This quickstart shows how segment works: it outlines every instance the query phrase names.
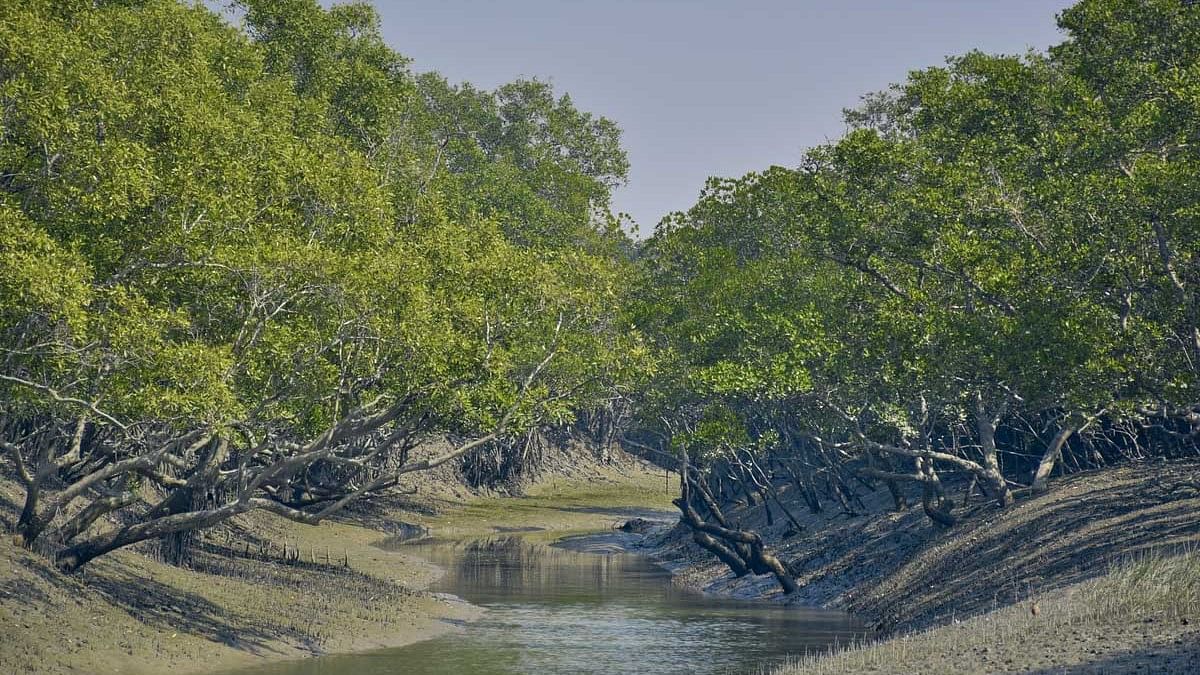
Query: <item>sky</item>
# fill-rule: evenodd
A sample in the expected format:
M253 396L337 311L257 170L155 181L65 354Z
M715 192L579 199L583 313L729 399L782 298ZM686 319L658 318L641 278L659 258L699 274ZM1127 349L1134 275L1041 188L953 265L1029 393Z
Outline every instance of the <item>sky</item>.
M614 209L631 214L645 238L665 214L692 206L709 176L737 176L774 165L797 166L805 149L838 138L845 130L840 111L856 105L862 95L902 80L910 70L942 64L946 56L977 49L991 53L1020 54L1031 48L1041 50L1062 40L1054 16L1072 3L1065 0L822 0L375 0L388 44L411 59L415 71L436 70L453 82L467 81L487 89L515 79L535 77L551 82L558 93L569 93L578 107L618 122L631 165L628 183L614 194Z

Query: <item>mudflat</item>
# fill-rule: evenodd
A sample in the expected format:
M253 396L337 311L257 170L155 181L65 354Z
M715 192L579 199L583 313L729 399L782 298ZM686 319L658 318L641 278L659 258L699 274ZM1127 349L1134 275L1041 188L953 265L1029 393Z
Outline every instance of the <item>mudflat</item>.
M401 499L336 521L309 527L259 512L242 518L232 528L203 535L188 567L171 566L136 548L106 556L73 575L62 574L43 556L20 547L7 537L0 544L0 672L75 673L181 673L206 672L265 662L400 646L458 630L479 615L475 607L425 590L443 571L415 557L374 546L396 532L398 522L417 524L439 535L456 536L535 527L549 540L567 533L606 529L628 512L670 507L662 475L633 460L613 466L591 466L566 475L556 473L529 487L522 497L474 494L442 486L421 495L420 508ZM13 485L3 489L5 516L13 516Z

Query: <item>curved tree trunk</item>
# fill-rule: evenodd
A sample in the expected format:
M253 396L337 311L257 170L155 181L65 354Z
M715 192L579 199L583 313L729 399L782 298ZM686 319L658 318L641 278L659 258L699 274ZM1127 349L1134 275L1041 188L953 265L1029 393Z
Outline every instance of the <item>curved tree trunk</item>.
M1055 466L1067 441L1075 431L1073 426L1068 425L1061 428L1047 448L1043 455L1035 472L1032 487L1033 493L1040 493L1046 490L1049 477Z
M73 572L92 560L107 553L142 541L175 533L209 526L263 505L257 498L238 501L216 508L170 515L96 535L72 546L59 553L56 559L57 565L66 572Z
M776 557L767 551L760 535L756 533L705 522L694 509L691 502L694 489L707 504L713 499L707 490L699 486L697 479L693 477L686 451L681 451L680 473L681 477L681 495L674 502L681 512L681 520L691 528L696 542L716 555L729 566L736 576L744 576L748 571L757 574L773 574L784 592L788 594L798 591L799 587L786 568ZM715 511L710 507L715 519L720 512L718 507ZM722 513L720 519L725 520Z
M993 499L1002 507L1009 507L1014 501L1013 495L1001 471L995 439L995 433L1003 407L997 412L989 411L981 394L976 401L976 424L979 437L983 470L981 485L988 494Z
M932 460L926 459L918 459L918 469L925 478L923 485L922 506L926 515L937 524L946 527L951 527L957 524L957 519L951 513L952 504L946 499L943 488Z

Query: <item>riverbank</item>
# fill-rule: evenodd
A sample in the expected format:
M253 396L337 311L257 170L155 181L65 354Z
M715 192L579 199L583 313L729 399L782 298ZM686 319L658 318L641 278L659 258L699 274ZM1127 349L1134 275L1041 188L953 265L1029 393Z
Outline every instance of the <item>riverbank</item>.
M1150 555L1121 564L1101 577L1057 590L1035 594L1029 599L962 621L839 652L800 659L794 665L778 670L775 675L832 675L846 673L920 673L932 675L956 675L969 672L1014 672L1064 675L1138 673L1186 674L1200 671L1200 552L1173 556Z
M676 573L677 583L718 595L844 609L868 621L875 639L893 639L829 659L806 661L796 672L1122 672L1190 659L1199 640L1200 598L1178 583L1188 575L1167 573L1176 565L1189 570L1195 558L1177 558L1200 545L1200 464L1193 460L1148 465L1130 465L1072 476L1053 483L1048 494L1022 500L1006 511L979 502L956 511L962 520L950 533L932 525L919 508L890 512L887 490L861 491L854 516L832 508L812 515L800 503L788 504L802 526L799 530L776 510L774 526L767 526L762 506L733 508L727 515L747 527L758 529L802 585L801 592L784 597L770 576L735 579L726 568L691 543L687 533L677 527L651 535L639 547ZM1153 576L1138 575L1128 565L1148 558L1167 561ZM1169 611L1136 600L1144 597L1185 598ZM1137 611L1119 612L1104 603L1121 596ZM1163 619L1170 611L1179 615L1179 621Z
M606 528L628 514L670 506L663 475L630 458L612 465L580 464L549 474L517 497L473 494L458 485L426 483L417 493L379 502L339 520L308 527L262 513L248 514L228 528L202 536L189 569L161 563L147 549L121 551L97 560L76 575L60 574L46 558L18 547L8 536L0 543L0 673L200 673L272 661L400 646L455 631L479 615L475 607L424 591L442 572L438 568L402 553L381 550L374 545L401 530L399 523L413 524L439 535L454 536L533 529L550 538L573 532ZM5 519L13 518L15 490L11 483L0 484Z

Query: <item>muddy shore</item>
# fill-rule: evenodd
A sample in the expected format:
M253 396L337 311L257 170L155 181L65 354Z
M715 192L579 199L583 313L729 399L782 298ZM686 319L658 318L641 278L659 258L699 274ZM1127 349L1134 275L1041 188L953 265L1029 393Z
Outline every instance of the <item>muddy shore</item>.
M1153 604L1105 606L1106 598L1142 591L1121 588L1120 564L1148 556L1166 557L1200 547L1200 492L1183 489L1200 471L1200 463L1182 462L1153 467L1130 466L1075 476L1055 484L1051 492L1003 511L981 504L966 506L953 537L931 525L919 510L891 513L887 494L862 493L862 514L794 512L803 519L801 531L778 521L769 527L761 506L730 509L732 519L760 530L801 582L801 592L785 597L769 576L736 578L695 545L674 520L662 474L636 464L549 477L520 497L469 495L455 489L359 514L354 519L308 528L260 514L239 523L239 530L206 538L190 570L163 564L142 552L128 551L101 560L80 575L60 575L43 557L0 540L0 672L91 673L209 672L271 661L404 645L456 630L477 615L474 607L423 591L441 574L435 566L375 546L404 523L440 536L465 537L512 531L543 541L612 527L633 516L657 520L648 533L611 532L602 538L568 539L560 545L599 553L624 550L647 555L672 572L677 583L714 595L849 610L868 621L874 643L826 659L804 661L794 672L823 673L902 672L1200 672L1200 616L1164 613ZM280 545L300 554L299 564L279 561Z
M740 505L726 514L744 527L756 529L794 573L802 590L786 597L769 575L735 578L728 569L691 542L684 527L668 523L626 543L630 550L647 555L672 572L678 584L720 596L847 610L863 619L871 629L869 646L832 659L808 660L791 672L833 673L1098 672L1200 672L1200 616L1166 620L1153 608L1109 622L1121 612L1096 610L1122 566L1150 556L1168 558L1200 549L1200 491L1186 489L1200 472L1200 464L1193 460L1146 466L1133 465L1076 475L1055 483L1047 494L1027 499L1004 511L987 504L973 504L959 510L961 520L952 534L932 525L919 508L894 512L887 491L863 491L858 515L835 512L809 513L800 502L789 504L803 525L799 531L777 513L769 526L762 506Z
M376 544L401 532L403 522L440 536L463 537L522 529L535 539L606 528L643 509L670 505L661 474L632 459L613 466L577 466L550 474L517 497L494 494L473 494L449 482L316 526L303 526L263 513L248 514L227 530L205 533L187 567L164 564L147 548L114 552L72 576L59 573L44 556L18 547L9 536L0 541L0 673L186 673L219 672L267 662L401 646L459 630L478 615L477 607L424 590L442 574L436 566L400 553L382 550ZM17 489L0 480L0 516L10 521L15 515Z

